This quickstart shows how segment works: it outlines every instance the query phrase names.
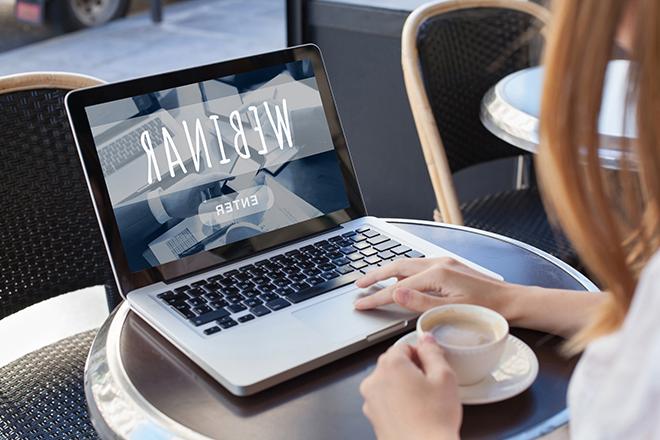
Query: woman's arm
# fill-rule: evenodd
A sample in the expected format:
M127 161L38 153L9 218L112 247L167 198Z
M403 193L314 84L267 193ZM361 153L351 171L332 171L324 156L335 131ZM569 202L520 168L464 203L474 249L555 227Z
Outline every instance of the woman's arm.
M401 259L367 274L355 283L360 287L367 287L385 279L396 277L398 282L374 294L358 300L354 306L359 310L366 310L394 302L406 308L420 312L439 305L455 303L464 303L482 305L499 312L514 326L543 331L566 337L570 337L586 323L591 310L601 302L605 295L574 291L561 290L511 284L491 278L451 258L437 258L433 259Z
M554 334L569 338L586 325L592 312L605 298L604 294L591 292L551 289L529 286L509 284L505 296L510 299L503 306L505 316L512 326L532 329Z

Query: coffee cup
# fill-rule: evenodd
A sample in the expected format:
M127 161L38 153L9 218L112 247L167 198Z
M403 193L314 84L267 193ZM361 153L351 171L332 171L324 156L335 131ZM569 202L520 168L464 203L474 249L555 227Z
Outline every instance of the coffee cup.
M453 304L436 307L428 310L419 317L417 323L417 334L420 339L426 333L430 333L445 352L445 356L449 364L455 373L459 385L471 385L479 382L489 375L497 366L504 350L509 331L509 327L505 318L497 312L481 306L462 304Z

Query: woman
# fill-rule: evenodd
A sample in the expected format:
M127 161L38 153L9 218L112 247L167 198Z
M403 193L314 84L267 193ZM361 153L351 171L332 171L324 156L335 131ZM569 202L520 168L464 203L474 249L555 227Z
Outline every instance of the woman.
M492 280L458 263L445 260L401 260L364 276L358 283L361 288L390 277L398 277L398 283L356 303L357 309L369 309L391 302L421 312L435 306L451 303L481 304L502 313L512 325L550 332L570 338L566 347L573 353L585 350L570 384L568 399L572 434L576 438L660 438L660 325L655 318L660 315L660 222L660 2L656 0L559 0L554 6L553 23L545 56L546 75L543 97L541 131L542 146L536 165L549 209L555 214L587 266L606 288L605 294L588 294L515 285ZM380 439L404 439L458 438L462 414L456 381L438 346L427 334L417 347L395 346L382 355L374 372L360 385L365 401L363 409ZM629 51L633 69L629 102L635 108L638 138L627 147L628 164L618 173L599 168L597 124L605 68L616 42Z

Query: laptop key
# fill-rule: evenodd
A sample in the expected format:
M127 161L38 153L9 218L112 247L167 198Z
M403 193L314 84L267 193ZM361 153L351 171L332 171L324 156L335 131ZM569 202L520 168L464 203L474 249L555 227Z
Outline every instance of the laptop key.
M300 268L294 265L293 266L289 266L285 268L281 271L288 275L300 273Z
M348 260L352 261L356 261L361 259L365 257L360 253L358 252L355 253L351 254L350 253L347 257Z
M284 296L294 293L294 290L290 288L279 288L274 291L277 295Z
M262 301L256 298L250 298L246 300L243 303L246 307L251 308L255 307L259 305L262 305L263 303Z
M338 273L334 271L330 271L323 274L322 273L322 277L326 280L336 278L340 276L339 273Z
M184 305L183 306L179 306L173 307L176 311L186 319L192 319L196 317L197 315L188 308L188 306Z
M357 234L349 238L354 242L361 242L365 240L367 240L367 238L369 238L362 234Z
M287 307L291 305L291 303L286 300L282 298L278 298L278 299L271 301L265 304L272 310L275 311L280 310Z
M157 295L158 298L164 299L164 300L168 298L175 297L176 295L177 294L172 291L167 291Z
M342 254L347 255L351 254L357 250L352 246L346 246L338 250L342 253Z
M361 260L360 261L352 262L350 266L357 270L361 269L367 266L368 266L368 264Z
M183 297L177 296L176 297L168 298L164 300L167 303L171 305L184 304L186 304L187 297Z
M239 324L234 320L228 317L217 322L223 329L227 329L235 326Z
M389 238L385 236L382 235L378 235L374 237L368 239L367 242L372 245L376 245L387 241Z
M207 284L207 281L205 280L202 280L191 283L192 288L193 287L199 287L203 286Z
M213 310L209 307L205 305L202 306L196 307L195 306L192 310L198 315L202 315L212 311Z
M221 299L222 299L222 295L219 294L215 292L209 292L204 295L203 298L205 298L208 302L217 301Z
M279 297L277 294L273 293L267 293L260 295L260 297L263 301L272 301L278 299Z
M359 252L366 257L369 257L374 255L378 253L379 252L375 249L371 247L369 247Z
M223 308L228 306L229 304L228 302L222 299L219 300L215 301L214 301L209 304L210 307L214 309L218 309Z
M322 283L324 281L322 278L318 277L312 277L307 280L307 283L312 286Z
M273 291L278 288L277 287L271 284L265 284L267 285L259 286L258 285L257 290L262 293L268 293Z
M336 266L332 263L329 263L331 262L320 265L319 264L319 269L325 272L333 270Z
M377 256L374 255L374 256L369 257L364 259L363 261L366 263L370 265L374 265L381 261L381 259Z
M253 289L251 290L247 290L242 292L242 295L245 297L250 298L254 298L258 296L261 292L259 290Z
M214 326L209 328L208 328L203 331L205 335L211 335L217 333L221 331L220 327L216 326Z
M370 230L370 228L368 227L361 227L355 230L359 233L362 233Z
M369 238L370 238L374 237L380 234L376 231L370 230L366 230L368 231L363 231L362 234Z
M354 271L355 269L353 268L349 265L344 265L337 268L337 272L338 272L343 275Z
M247 309L245 306L239 303L235 303L237 304L232 304L226 308L229 310L233 313L238 313Z
M195 307L199 307L204 306L206 305L206 301L202 298L201 297L197 298L191 298L186 301L190 306Z
M185 292L186 291L190 289L192 287L185 285L187 286L182 286L174 289L174 292L179 293Z
M287 296L288 300L295 304L320 295L330 291L347 285L352 283L363 275L359 272L352 272L326 281L311 287L309 289L303 290Z
M288 275L290 276L288 278L295 282L302 282L306 280L307 278L307 276L301 273L297 273L297 274Z
M230 314L226 309L222 308L222 309L213 310L203 314L191 319L191 322L196 326L204 325L212 321L215 321L229 316Z
M245 282L238 283L234 286L238 289L242 291L254 288L254 284L253 283L249 281L245 281Z
M405 255L409 258L423 258L424 256L425 255L415 250L413 250L408 252Z
M270 309L262 305L258 305L250 309L250 312L254 315L258 317L271 313Z
M194 298L202 295L207 292L199 288L193 288L183 292L190 298Z
M345 238L349 238L357 234L357 232L355 231L349 231L347 232L342 234L341 236Z
M399 243L393 240L389 240L374 246L375 249L380 252L388 250L396 247L399 246Z
M273 284L278 287L284 287L288 286L291 282L289 279L285 278L277 278L279 279L272 280L272 284Z
M390 250L397 255L401 255L411 251L411 248L408 247L403 245L400 245Z
M370 244L367 242L358 242L360 243L356 243L352 246L358 250L362 250L370 247Z
M395 255L392 251L388 250L387 251L381 252L378 255L381 259L386 260L387 260L394 257Z
M254 319L255 318L253 315L249 314L245 315L244 315L238 318L238 321L241 323L247 322Z

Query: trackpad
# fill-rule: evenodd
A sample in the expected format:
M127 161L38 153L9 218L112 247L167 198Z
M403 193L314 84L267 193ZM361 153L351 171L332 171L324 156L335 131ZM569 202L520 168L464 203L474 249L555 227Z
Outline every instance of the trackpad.
M366 337L399 322L411 319L416 315L396 305L389 305L375 310L365 311L358 311L354 309L353 304L356 298L365 294L364 290L356 288L345 293L320 302L303 309L293 312L293 316L328 339L341 342L360 336ZM379 286L373 290L379 290L384 286Z

